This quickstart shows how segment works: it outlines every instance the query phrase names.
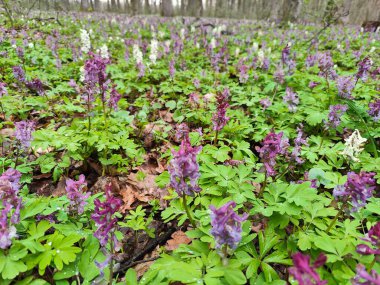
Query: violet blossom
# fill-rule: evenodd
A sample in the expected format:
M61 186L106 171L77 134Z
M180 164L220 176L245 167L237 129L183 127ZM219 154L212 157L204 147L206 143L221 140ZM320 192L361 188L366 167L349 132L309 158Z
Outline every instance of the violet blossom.
M297 127L297 136L294 140L294 147L291 154L291 157L296 163L301 164L305 161L301 158L300 159L301 148L303 145L308 146L307 139L304 138L304 134L302 129L303 127L303 125L301 123L299 127Z
M6 87L7 86L6 83L0 82L0 98L5 95L8 95L8 91Z
M111 190L111 184L107 184L105 189L106 199L103 203L99 199L95 199L94 203L95 207L94 212L90 217L96 222L97 229L94 234L94 235L99 241L102 246L106 246L107 243L110 237L110 234L114 242L117 240L113 234L116 228L118 219L113 216L119 209L122 204L121 200L113 196Z
M67 196L70 201L70 210L75 212L81 215L84 211L84 207L87 203L86 199L90 196L90 192L84 192L87 188L87 182L85 181L85 177L83 174L79 176L79 180L77 181L71 179L67 179L66 182L66 188Z
M197 162L197 154L201 151L202 147L200 146L196 147L192 147L190 141L187 130L184 130L183 136L184 136L180 146L180 149L177 151L172 150L173 157L168 167L168 171L170 175L170 186L175 189L178 195L182 197L182 196L187 195L192 196L196 193L200 192L201 188L197 184L198 179L200 176L199 169L199 165Z
M368 79L369 71L372 66L373 62L372 61L369 57L365 57L363 60L358 63L358 67L359 67L358 71L356 75L356 79L358 80L360 79L364 82Z
M279 84L282 84L286 81L284 80L285 76L284 72L282 68L278 66L276 70L273 75L274 81Z
M277 172L275 171L276 161L277 156L281 154L285 155L289 146L288 139L283 138L283 132L276 134L272 132L265 137L262 143L262 147L256 147L256 149L259 153L261 159L264 164L266 170L266 174L270 176L275 176Z
M19 121L21 122L16 122L15 125L16 129L14 134L16 138L21 144L25 149L30 147L31 141L33 140L32 133L34 132L35 128L35 122L31 121Z
M11 69L13 69L13 75L16 80L23 83L26 82L25 72L21 66L15 66Z
M351 97L352 92L355 87L355 82L353 78L349 76L339 76L336 80L336 82L338 90L338 95L342 98L348 99L352 99L352 95Z
M116 90L116 85L113 85L111 89L109 98L108 103L108 105L109 107L114 109L114 111L117 111L118 109L118 102L119 102L121 98L121 94Z
M198 78L194 78L193 80L193 84L196 89L199 89L200 87L200 80Z
M319 82L311 81L310 80L308 87L311 89L313 89L317 86L321 84Z
M224 245L230 247L231 249L235 249L241 240L242 227L241 223L248 218L248 214L246 213L242 216L237 215L233 209L236 205L235 201L230 201L218 209L211 205L210 207L211 213L211 224L212 226L211 233L215 239L215 244L218 249L222 248Z
M290 112L296 112L297 108L297 106L299 103L299 99L297 93L293 91L290 87L287 87L286 90L286 94L283 98L284 103L286 103Z
M265 110L272 105L272 101L268 98L265 98L260 100L260 104L263 108L263 110Z
M298 281L299 285L322 285L327 284L327 281L321 279L319 275L316 271L316 269L324 265L327 259L325 255L321 253L317 258L314 263L315 264L310 264L310 256L303 254L299 252L292 256L293 261L294 265L293 267L289 268L289 273Z
M230 95L230 92L228 88L225 88L222 92L218 92L217 97L216 95L217 105L216 113L214 113L212 118L213 126L213 130L215 131L219 131L226 125L230 118L226 116L227 109L229 106L228 99Z
M335 129L339 126L341 122L341 118L347 110L348 109L347 105L338 104L336 105L331 105L329 109L328 119L327 122L325 120L325 124L326 128Z
M22 198L18 196L20 187L19 180L20 182L21 173L14 169L10 168L0 176L0 200L2 204L2 209L0 213L0 248L5 249L9 247L12 243L12 239L17 236L16 229L14 225L18 223L20 218L20 211L22 204ZM11 212L13 209L13 213Z
M171 59L169 63L169 73L171 78L173 79L175 75L176 70L175 67L175 60L173 59Z
M356 275L352 280L352 284L355 285L380 285L380 274L378 274L375 270L371 270L369 274L367 271L363 264L358 264L356 268Z
M380 99L376 99L374 102L370 102L368 106L369 107L368 114L372 117L375 122L378 122L380 119Z
M365 244L362 244L358 245L356 251L361 254L364 255L372 255L370 254L380 255L380 222L378 222L373 226L372 226L368 233L366 235L362 240L367 242L371 244L372 247L369 246Z
M376 182L374 178L375 173L371 172L365 172L363 171L358 174L354 172L347 172L347 182L343 185L339 185L334 188L333 192L334 198L343 197L351 197L351 201L353 206L352 212L357 212L360 208L365 206L368 199L372 197L373 191L376 187Z
M39 78L35 78L30 81L25 82L26 87L27 87L31 90L35 92L39 95L43 95L45 91L44 92L44 87L42 82Z
M320 71L318 75L327 79L335 79L337 75L335 70L334 69L334 65L330 52L326 52L324 53L320 53L318 56L318 66Z

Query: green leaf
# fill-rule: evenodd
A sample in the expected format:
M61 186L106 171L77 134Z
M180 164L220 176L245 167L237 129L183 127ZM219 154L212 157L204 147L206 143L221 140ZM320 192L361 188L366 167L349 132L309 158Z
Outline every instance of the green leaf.
M137 279L137 275L136 271L132 268L129 268L125 275L126 285L138 285Z
M226 280L228 284L233 285L242 284L246 284L246 278L244 274L241 270L233 268L229 269L226 269L225 272L224 277Z

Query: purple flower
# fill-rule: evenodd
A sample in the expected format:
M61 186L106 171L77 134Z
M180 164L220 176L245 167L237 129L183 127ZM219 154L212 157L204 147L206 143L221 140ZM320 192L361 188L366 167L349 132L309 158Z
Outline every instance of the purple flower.
M19 58L19 59L23 60L24 58L24 49L21 47L16 47L16 53Z
M290 56L290 46L288 43L285 48L283 48L282 52L282 56L281 58L283 66L288 66L289 63L291 59Z
M16 80L20 82L26 82L25 73L25 72L21 66L15 66L11 69L13 69L13 75Z
M327 128L329 128L334 129L338 127L341 122L341 118L348 108L347 105L344 105L338 104L336 105L331 105L329 109L328 120L329 121L325 122Z
M192 147L189 139L188 132L184 132L184 137L181 143L179 151L172 150L173 158L169 164L168 169L170 176L170 186L175 189L175 190L179 196L187 195L192 196L194 195L194 192L200 192L201 188L197 184L198 179L200 175L199 170L199 166L196 159L198 154L201 150L200 146L196 147Z
M66 188L67 196L70 201L70 210L77 212L78 214L82 214L84 211L84 207L87 203L86 199L90 196L90 192L84 193L84 192L87 188L87 182L85 181L85 177L83 174L79 176L79 180L77 181L71 179L67 179L66 182Z
M32 121L21 121L15 123L16 130L15 131L15 138L19 140L21 144L25 149L30 147L30 144L33 139L32 134L34 132L35 128L35 123Z
M369 103L369 108L368 113L371 117L372 115L373 120L376 122L380 120L380 99L377 99L376 101Z
M355 82L353 78L349 76L345 77L346 76L339 76L336 80L338 91L338 95L342 98L348 99L352 99L352 98L351 94L355 86Z
M318 59L317 55L313 54L315 55L308 55L306 59L306 67L309 68L313 67L316 63Z
M113 197L111 191L111 184L107 184L105 189L106 199L103 203L99 199L95 199L94 203L95 207L94 213L91 216L96 223L97 229L94 234L94 235L99 241L102 246L106 246L111 234L113 239L113 233L116 228L117 218L112 216L119 210L122 203L120 199Z
M363 60L358 63L359 69L358 68L358 73L356 74L356 78L357 80L360 79L364 82L367 80L370 68L371 68L373 63L371 59L369 57L365 57Z
M90 52L90 58L85 62L84 69L84 81L88 89L91 89L92 94L96 93L96 87L100 88L102 96L102 100L104 100L106 90L107 90L108 83L106 71L106 68L109 63L109 59L102 58L101 56Z
M376 255L380 255L380 222L377 222L377 224L371 227L371 228L368 233L362 240L369 242L376 249L374 249L367 245L363 244L358 245L356 251L361 254L366 255L374 254Z
M22 174L18 171L10 168L0 176L0 200L2 204L2 209L0 213L0 248L5 249L9 247L12 242L12 238L16 237L16 228L13 226L19 222L20 215L20 211L22 204L22 198L18 197L20 186L19 181ZM10 212L13 208L13 213ZM10 216L10 219L7 217Z
M137 68L139 72L138 74L138 78L140 79L145 76L145 64L144 66L143 62L138 62L137 64Z
M230 93L229 89L225 88L222 92L218 92L217 96L216 97L217 105L217 109L212 118L213 126L213 130L215 131L219 131L226 125L230 118L226 116L227 109L229 106L228 100Z
M238 65L239 75L239 82L242 83L246 83L248 81L249 77L248 73L249 67L243 63L242 63Z
M313 89L320 84L319 82L311 81L310 82L308 86L309 88Z
M268 98L263 98L265 99L261 99L260 102L260 103L264 110L271 106L272 104L271 100Z
M278 66L276 70L273 75L275 82L279 84L283 84L284 83L284 79L285 75L283 70L282 68Z
M246 213L241 217L235 213L233 209L236 205L235 201L230 201L218 209L211 205L210 207L211 213L211 224L212 226L211 233L215 239L216 248L220 248L224 245L228 246L232 249L235 249L241 240L242 227L241 223L247 219L248 214Z
M35 92L39 95L43 95L45 91L44 92L44 87L42 81L40 79L36 78L33 79L33 80L26 82L25 83L26 86L31 90Z
M362 264L358 264L356 268L357 273L355 277L352 280L352 284L355 285L380 285L380 276L375 270L371 270L371 271L372 272L368 273L365 268Z
M198 89L200 88L200 80L198 78L194 78L193 83L195 88Z
M276 164L276 159L279 154L286 154L287 149L289 145L288 139L283 138L283 131L277 134L270 132L265 138L262 144L262 147L256 147L256 149L259 153L259 155L265 167L267 175L272 176L276 175L276 172L274 168Z
M301 254L303 253L298 252L292 256L293 261L294 265L293 267L289 268L289 273L298 281L299 285L322 285L327 284L327 281L321 280L320 276L316 271L316 269L324 265L327 259L325 255L321 253L315 261L313 265L310 264L310 256Z
M296 163L301 164L304 162L302 158L299 157L299 156L301 152L301 147L304 145L308 146L307 139L304 138L304 134L302 129L303 127L303 125L301 123L299 127L297 127L297 136L294 140L294 147L291 154L291 157Z
M290 87L287 87L286 90L286 94L283 98L284 103L286 103L290 112L296 112L297 108L297 106L299 103L299 99L297 93L293 91Z
M8 95L8 91L6 87L6 83L0 82L0 98L5 95Z
M335 79L337 75L336 76L336 72L334 69L334 65L330 52L326 52L324 53L320 53L318 56L318 66L320 71L319 74L320 76L325 78L328 79Z
M189 130L190 132L188 125L186 123L182 123L177 126L175 137L177 141L181 141L187 138L189 134Z
M169 63L169 73L171 78L173 79L176 71L175 66L175 60L173 59L171 59Z
M119 102L121 98L121 94L117 92L116 87L114 84L110 92L110 97L108 103L108 105L109 107L114 109L114 111L117 111L118 109L118 102Z
M354 212L358 211L360 208L366 205L366 200L372 197L372 193L376 186L376 182L374 178L375 173L371 172L360 172L358 175L354 172L348 172L347 177L347 182L343 185L339 185L333 190L333 194L335 198L343 196L350 196L353 207L352 210Z

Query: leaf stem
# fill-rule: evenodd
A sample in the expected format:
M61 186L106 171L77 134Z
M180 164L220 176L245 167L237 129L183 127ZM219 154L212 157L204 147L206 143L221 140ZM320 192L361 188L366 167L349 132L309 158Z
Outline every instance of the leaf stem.
M195 227L196 229L196 225L194 221L190 212L190 210L187 205L186 196L187 195L183 194L183 206L185 210L187 215L190 222L194 229Z
M344 209L344 205L342 205L338 212L330 224L326 231L326 233L327 235L337 220L339 216L340 216Z

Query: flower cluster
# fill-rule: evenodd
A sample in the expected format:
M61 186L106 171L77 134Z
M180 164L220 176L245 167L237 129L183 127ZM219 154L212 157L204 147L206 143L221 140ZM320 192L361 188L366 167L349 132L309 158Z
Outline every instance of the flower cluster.
M295 161L296 163L301 164L305 161L300 157L301 149L303 145L308 146L307 139L304 138L303 128L302 130L303 126L301 123L300 126L297 127L297 136L294 140L294 147L291 154L291 159Z
M133 57L136 63L137 64L142 63L143 59L143 55L138 45L136 44L134 44L133 47Z
M327 258L324 254L320 254L315 261L313 265L310 264L310 256L301 254L303 253L298 252L292 256L293 261L294 265L293 267L289 268L289 273L298 281L299 285L322 285L327 284L327 281L321 280L320 276L316 271L316 269L324 265L327 259Z
M13 70L13 75L16 80L20 82L25 83L26 81L25 73L24 69L20 66L15 66L11 69Z
M78 182L74 180L70 179L66 179L66 187L67 197L69 198L70 202L70 210L75 212L81 215L84 211L84 207L87 203L86 199L90 196L90 192L84 193L84 192L87 188L87 183L85 180L85 176L80 174Z
M33 140L32 133L34 132L35 128L35 122L31 121L19 121L21 122L16 122L15 125L16 129L14 134L16 138L21 144L25 149L30 147L31 141Z
M276 165L276 159L279 154L286 154L289 143L287 138L283 138L283 132L276 134L272 132L267 135L262 143L262 147L256 147L256 149L259 153L260 157L264 164L266 171L267 175L273 176L277 173L274 168Z
M110 234L112 234L111 238L115 238L113 234L116 228L117 222L117 218L112 216L119 210L122 203L120 199L116 198L112 195L111 188L111 184L107 184L105 189L106 199L103 203L99 199L95 199L94 203L95 207L94 212L91 216L96 223L97 229L94 234L94 235L99 241L102 246L106 245L110 237Z
M108 48L106 44L103 44L101 47L99 52L101 57L105 59L109 59L109 52Z
M8 91L6 87L6 83L0 82L0 98L5 95L8 95Z
M149 58L153 65L156 64L157 59L158 47L158 41L156 39L152 39L151 41L150 48L150 53Z
M326 128L336 129L340 124L341 122L341 118L348 108L347 105L338 104L336 105L331 105L329 109L328 120L325 124Z
M42 82L39 78L35 78L30 81L25 82L26 87L33 91L39 95L43 95L45 91L44 88L44 86Z
M12 243L12 238L16 237L16 229L14 225L18 223L20 215L20 211L22 204L22 199L18 195L20 187L19 181L21 176L20 172L11 168L6 171L0 176L0 198L2 205L2 209L0 213L0 248L5 249L9 247ZM10 219L7 218L10 214ZM13 208L13 214L11 212Z
M372 272L368 273L365 268L362 264L359 264L356 269L356 276L353 278L352 283L354 285L380 285L380 274L378 274L375 270L371 270L371 271Z
M286 103L290 112L296 112L297 108L297 106L299 103L299 99L297 93L293 91L290 87L287 87L285 96L283 98L284 103Z
M246 213L241 217L235 213L233 209L236 205L235 201L230 201L218 209L211 205L210 207L211 213L211 222L212 228L211 233L215 239L216 248L220 248L224 245L228 246L232 249L236 248L241 239L242 226L241 223L246 220L248 216Z
M358 211L361 207L365 206L367 199L371 198L373 194L372 192L376 187L376 183L374 177L376 173L368 172L360 172L358 175L354 172L348 172L347 177L347 182L343 185L339 185L334 188L333 193L335 198L343 196L351 197L351 201L353 206L352 211L354 212Z
M326 52L324 53L320 53L318 56L318 66L320 71L318 75L327 79L335 79L337 75L335 70L334 69L334 65L330 52Z
M195 192L200 192L201 190L197 183L198 179L200 175L199 170L199 166L196 159L198 154L201 150L200 146L196 147L192 147L189 138L188 133L184 131L183 135L184 137L181 143L180 149L177 151L172 150L173 158L169 164L168 169L170 176L170 186L173 187L180 197L181 196L186 195L193 196Z
M368 114L374 118L372 119L376 122L378 122L380 119L380 99L375 100L377 101L371 102L369 103L369 107Z
M360 136L359 130L355 130L350 137L345 140L345 148L341 154L345 157L349 157L352 161L357 162L359 161L358 156L363 149L363 145L368 140Z
M358 63L359 68L357 73L356 75L356 80L361 79L364 83L368 78L369 71L372 66L373 62L372 61L369 57L365 57L363 60Z
M353 90L355 86L355 82L353 78L350 76L339 76L336 80L338 91L338 96L340 96L342 98L348 99L352 99L352 97L351 95Z
M230 92L228 88L224 88L223 92L218 92L217 97L216 95L217 105L217 109L212 118L213 126L213 130L215 131L219 131L226 125L230 118L226 116L227 109L229 106L228 100L230 95Z
M91 47L90 35L89 34L85 29L81 29L81 31L80 36L82 45L81 50L84 53L88 53L90 51Z
M365 244L361 244L357 246L357 252L363 255L372 255L370 254L380 255L380 222L377 222L377 224L371 227L371 228L366 236L361 239L368 242L375 248L372 248L369 246Z

